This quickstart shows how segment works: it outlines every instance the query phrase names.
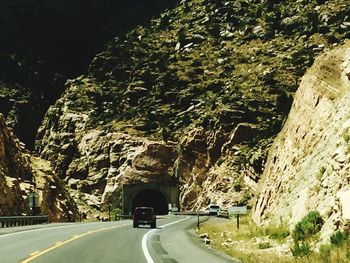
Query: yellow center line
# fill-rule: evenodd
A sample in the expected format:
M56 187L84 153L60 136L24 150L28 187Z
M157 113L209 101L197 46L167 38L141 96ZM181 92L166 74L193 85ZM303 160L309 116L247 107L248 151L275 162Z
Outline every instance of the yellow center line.
M30 256L33 256L39 253L40 253L40 251L36 251L32 253L31 252Z
M53 246L47 249L40 252L41 251L37 251L31 254L29 258L22 261L20 262L23 263L27 263L33 260L34 259L39 257L53 250L58 248L75 240L88 235L103 231L115 228L126 226L126 224L124 224L124 225L108 227L109 228L103 228L91 231L89 231L83 234L79 235L74 235L72 238L62 242L58 242Z

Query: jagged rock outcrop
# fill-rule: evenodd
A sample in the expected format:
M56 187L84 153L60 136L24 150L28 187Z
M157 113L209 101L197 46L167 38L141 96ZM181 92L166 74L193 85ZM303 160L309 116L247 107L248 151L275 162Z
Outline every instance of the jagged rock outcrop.
M157 16L161 11L176 4L176 0L161 1L157 0L131 2L124 0L84 0L59 0L55 1L47 0L38 1L34 0L5 0L0 2L0 111L14 130L18 138L28 146L29 150L33 148L36 132L49 106L59 98L64 90L64 84L68 78L73 78L83 73L96 53L100 51L106 42L113 38L123 34L134 27L148 22L153 16Z
M251 132L246 132L242 137L242 131L251 131L255 129L253 124L239 123L231 133L225 133L221 131L208 131L203 128L194 129L187 134L183 134L181 142L155 140L140 131L136 130L134 125L129 125L122 122L114 122L91 129L89 109L95 102L85 93L84 89L79 89L82 99L73 103L70 99L79 90L75 82L70 82L65 96L60 99L55 106L51 107L39 132L39 138L36 149L41 152L41 156L52 162L61 179L66 182L75 200L79 205L80 210L89 215L104 209L111 203L115 207L121 207L123 185L142 183L173 184L179 184L181 209L186 210L204 208L211 200L227 206L236 203L249 200L250 195L246 180L251 181L248 185L252 186L257 185L253 175L261 171L254 171L254 165L262 166L264 153L258 153L257 157L252 156L250 163L250 172L240 165L239 159L242 158L240 145L247 145L247 140L251 139ZM232 157L225 161L216 162L221 156ZM237 168L232 168L231 161L237 164ZM228 145L236 145L233 149Z
M50 221L72 221L78 219L78 212L74 202L65 188L52 171L48 162L36 157L31 157L29 153L22 147L24 147L6 125L4 117L0 113L0 216L19 215L29 215L33 213L29 206L29 193L34 192L38 193L39 199L35 202L41 205L36 209L35 213L48 215Z
M246 203L252 194L247 189L255 190L265 163L267 151L273 137L279 132L291 105L292 97L304 72L313 62L314 56L342 42L347 36L349 6L343 1L222 1L200 0L196 1L181 1L174 9L166 11L157 19L152 19L148 27L137 27L125 35L114 39L108 43L103 51L95 56L85 75L67 82L64 94L48 111L37 136L36 151L44 158L52 161L55 170L76 192L75 199L93 200L94 208L103 205L105 193L109 169L120 170L124 162L112 166L109 162L109 140L119 136L131 136L125 141L124 156L135 151L134 141L158 142L171 141L176 144L175 161L166 162L167 171L173 171L181 186L181 204L184 209L202 208L214 199L223 204ZM111 186L107 187L118 193L127 170L122 173L112 173ZM83 149L82 142L93 133L99 134L94 144L88 143L92 152ZM141 158L148 159L148 153Z
M192 131L179 143L180 149L179 154L175 164L176 172L179 176L181 185L180 192L180 201L183 210L200 209L206 207L209 203L214 202L226 207L236 204L247 204L250 198L251 187L254 188L256 184L251 178L253 178L252 174L246 171L239 161L240 156L239 151L240 146L246 144L244 139L235 141L234 148L228 150L222 142L232 143L230 139L217 137L221 133L208 135L204 129L197 129ZM239 124L228 138L238 137L235 132L239 130ZM263 158L264 154L260 154L258 158ZM218 156L222 159L217 161ZM256 170L254 174L259 173Z
M34 191L38 193L40 204L39 212L44 215L48 215L50 222L58 222L77 221L81 219L76 203L75 203L65 185L59 180L58 176L54 173L50 163L47 161L40 158L31 156L30 160L34 178L32 186L27 184L30 188L27 190L32 190L34 185Z
M23 198L20 183L25 181L31 181L33 176L30 168L28 159L22 154L19 141L15 137L11 131L7 128L4 117L0 113L0 194L0 215L14 215L29 214L29 206L27 201Z
M42 155L52 161L62 180L66 182L81 211L89 215L102 209L109 204L113 204L113 207L121 207L123 185L137 184L142 183L173 184L177 181L174 172L174 164L176 156L176 151L174 144L155 141L148 138L102 129L97 129L86 130L84 123L84 115L70 113L57 116L58 120L54 129L42 129L45 133L44 137L51 141L62 142L49 145L43 144ZM48 118L45 125L52 125L55 120ZM62 139L62 131L66 131L64 135ZM52 111L58 110L52 107Z
M350 112L349 108L350 98L350 47L349 43L341 47L337 48L318 57L313 65L306 73L296 94L290 114L282 130L271 147L263 178L260 183L261 191L255 207L254 218L257 222L275 221L279 222L281 218L292 226L310 211L318 209L325 221L322 231L322 237L327 238L335 229L350 230L349 204L350 182L349 172L350 166Z

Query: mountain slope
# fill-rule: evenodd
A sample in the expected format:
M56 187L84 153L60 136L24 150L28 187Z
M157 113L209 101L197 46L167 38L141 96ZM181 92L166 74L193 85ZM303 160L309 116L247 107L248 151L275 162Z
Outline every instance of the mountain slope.
M139 24L147 24L150 19L166 8L174 5L176 0L166 1L154 0L146 1L102 0L98 1L64 0L53 1L49 0L3 0L0 4L0 112L4 114L8 122L14 129L18 137L32 150L36 132L48 107L60 97L64 89L64 83L69 78L73 78L86 71L88 65L96 53L103 48L106 41L126 32Z
M164 173L181 183L181 204L184 209L200 208L217 199L222 204L247 203L263 171L267 151L273 137L278 133L291 105L292 97L302 76L317 54L343 41L349 35L347 16L349 8L345 1L292 1L282 2L260 1L222 1L195 0L181 2L177 7L162 14L160 18L152 20L149 26L136 28L123 37L116 38L107 45L105 50L95 57L85 75L67 82L65 94L50 108L38 133L36 150L42 157L54 161L54 168L67 183L72 179L80 180L82 185L78 190L89 196L97 196L96 204L107 202L103 197L107 191L115 191L117 201L125 166L134 169L133 158L120 158L126 152L133 152L134 142L125 141L126 148L110 148L109 138L120 137L120 133L133 137L138 141L148 140L169 142L167 148L177 144L177 157L166 160L167 165L173 163L174 170L164 169ZM85 162L92 157L84 149L86 145L95 152L104 151L104 158ZM109 161L117 156L116 162ZM100 142L96 144L97 135ZM101 171L97 177L96 171Z
M0 216L31 215L43 214L48 215L50 221L68 221L77 220L78 216L78 212L75 204L68 192L52 171L49 164L45 161L39 158L31 156L29 154L10 129L6 126L4 118L0 113L0 207ZM33 192L37 193L40 199L35 201L39 206L33 211L29 206L29 195Z
M319 210L325 221L321 237L328 238L329 234L339 229L349 231L350 211L348 200L350 195L349 160L350 150L349 146L350 130L349 112L350 86L350 43L320 56L319 56L303 78L301 85L296 94L292 108L285 125L271 147L266 169L261 182L261 192L255 210L254 216L256 221L261 222L273 220L278 222L281 218L293 225L312 210Z

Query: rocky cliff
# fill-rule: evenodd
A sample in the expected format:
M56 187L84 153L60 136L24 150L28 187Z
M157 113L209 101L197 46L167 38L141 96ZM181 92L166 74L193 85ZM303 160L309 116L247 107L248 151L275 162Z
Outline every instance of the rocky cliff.
M21 192L20 182L31 181L33 176L30 168L28 159L24 156L21 153L19 141L15 139L13 134L7 127L5 123L4 117L0 114L0 193L1 191L0 200L0 215L14 215L29 214L29 206L22 196L22 190Z
M278 1L248 0L193 0L181 1L174 7L175 1L138 1L135 7L125 1L47 1L17 0L0 2L0 111L6 115L7 121L30 148L38 125L45 111L49 108L38 132L35 148L36 153L50 162L27 157L13 146L20 142L8 143L4 140L2 166L2 186L9 194L8 187L23 188L18 200L25 200L30 189L36 187L46 195L41 209L59 218L70 220L76 218L78 212L61 182L66 184L81 211L92 213L102 210L111 202L116 208L121 205L122 185L139 183L180 184L180 206L185 210L202 208L214 201L224 205L249 204L265 168L267 152L275 136L281 129L290 108L294 94L307 68L312 65L315 56L340 44L349 36L349 6L346 0ZM273 172L271 157L264 175L265 184L255 214L257 221L275 206L273 188L268 179ZM296 129L296 137L312 139L306 129L308 123ZM14 213L28 213L28 206L20 206ZM172 7L155 18L149 19L167 7ZM311 118L315 112L310 105L310 112L305 115ZM323 176L328 168L319 168ZM278 169L295 169L287 165ZM8 201L16 197L3 195ZM293 165L301 162L296 156ZM102 49L102 42L110 40ZM333 80L321 82L324 86ZM321 100L314 104L321 105Z
M322 232L324 238L337 229L350 231L350 208L349 204L350 192L350 179L349 175L350 163L350 113L349 109L350 95L350 43L319 56L303 78L300 86L296 94L292 109L284 126L271 147L263 178L260 184L261 190L255 209L254 218L257 222L279 221L280 217L292 225L296 223L310 211L315 210L320 212L325 221Z
M90 0L59 0L55 1L47 0L40 1L32 0L2 0L0 4L0 111L14 130L18 138L28 146L29 150L33 148L36 132L49 106L59 98L64 90L64 84L67 78L73 78L84 72L94 56L102 49L106 41L125 33L137 25L146 24L153 16L157 16L161 11L175 4L175 0L164 1L156 0L145 1L137 0L132 2L123 0L102 0L98 1Z
M161 182L165 180L179 181L181 188L180 198L183 209L203 208L212 200L227 205L235 203L247 204L264 169L267 151L274 136L279 132L290 107L293 95L298 86L301 77L314 60L314 56L342 42L348 35L349 24L347 15L349 8L345 1L224 1L195 0L181 2L174 9L166 11L157 19L153 19L148 26L139 27L109 42L104 50L95 56L86 74L67 82L64 94L48 111L37 136L36 150L42 157L51 161L60 178L66 181L76 193L75 199L86 204L93 200L95 207L100 208L111 198L115 198L115 205L119 205L121 184L131 182ZM150 164L139 166L138 162ZM160 154L165 149L168 154Z
M35 209L35 214L44 214L49 216L49 221L70 221L78 219L78 212L74 202L65 188L54 173L47 162L36 157L31 157L24 147L6 125L4 118L0 113L0 208L0 216L19 215L30 215L34 213L29 206L29 196L31 192L36 192L39 198L36 202L41 205Z

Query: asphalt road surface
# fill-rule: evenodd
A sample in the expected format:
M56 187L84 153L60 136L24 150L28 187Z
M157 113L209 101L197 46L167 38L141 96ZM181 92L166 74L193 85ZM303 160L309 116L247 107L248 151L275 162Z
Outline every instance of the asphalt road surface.
M61 224L51 224L36 226L19 227L0 229L0 263L44 263L69 263L92 262L103 263L107 262L132 263L183 263L192 262L210 263L233 262L233 260L209 249L197 239L193 232L197 219L196 217L176 216L166 216L157 220L157 228L152 230L147 226L133 229L131 220L111 222Z

